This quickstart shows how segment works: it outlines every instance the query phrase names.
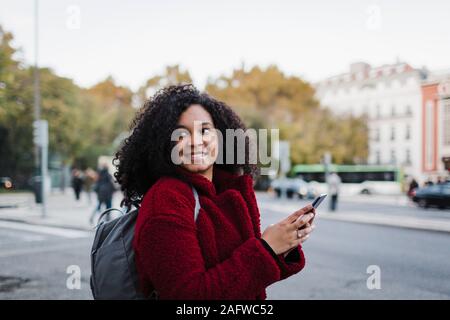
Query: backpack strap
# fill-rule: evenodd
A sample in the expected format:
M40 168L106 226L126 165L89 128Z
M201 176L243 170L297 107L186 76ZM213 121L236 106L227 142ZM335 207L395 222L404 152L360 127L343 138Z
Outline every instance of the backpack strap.
M192 188L195 200L195 206L194 215L194 219L196 222L199 213L200 207L199 197L197 191L194 187L195 186L191 186Z

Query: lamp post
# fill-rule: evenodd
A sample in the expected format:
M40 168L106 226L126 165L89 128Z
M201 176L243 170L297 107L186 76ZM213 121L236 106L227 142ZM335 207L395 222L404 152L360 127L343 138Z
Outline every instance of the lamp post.
M34 139L35 149L35 166L41 177L40 186L40 190L42 202L42 217L45 217L47 208L45 187L46 187L48 148L48 126L47 121L41 119L41 109L40 102L41 98L40 94L39 67L38 63L39 17L38 13L39 5L39 0L35 0L34 16L35 20L35 57L34 74L33 72L34 79L33 83L34 89L34 125L35 135Z

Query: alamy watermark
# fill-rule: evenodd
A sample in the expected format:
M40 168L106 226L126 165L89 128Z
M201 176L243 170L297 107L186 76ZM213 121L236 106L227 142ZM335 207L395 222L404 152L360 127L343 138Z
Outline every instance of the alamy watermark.
M207 134L202 133L202 121L194 121L194 129L192 134L183 128L178 128L173 131L171 137L171 141L176 142L175 146L171 149L171 161L175 164L194 165L218 163L219 164L261 164L261 175L268 175L279 170L279 161L275 161L280 157L279 147L279 129L233 129L225 129L225 138L221 131L217 129L209 129ZM268 145L269 139L271 143L269 155L268 151Z
M66 273L70 275L66 278L66 285L67 289L72 290L80 290L81 288L81 268L77 265L69 265L66 270Z
M71 5L67 7L66 11L68 15L66 21L66 27L70 30L77 30L81 28L81 8L77 5Z
M377 289L381 289L381 268L377 265L369 265L366 270L366 273L371 275L367 278L366 284L368 289L371 290Z

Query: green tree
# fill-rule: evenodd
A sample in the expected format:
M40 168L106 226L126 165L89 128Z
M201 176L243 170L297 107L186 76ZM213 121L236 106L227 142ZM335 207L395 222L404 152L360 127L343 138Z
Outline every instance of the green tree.
M112 142L123 132L127 131L129 123L135 111L131 106L133 93L130 89L115 84L114 80L110 77L88 89L83 89L74 84L71 79L58 76L52 70L40 67L41 117L49 122L49 149L50 157L57 156L66 164L81 163L95 167L99 155L112 155L114 151ZM0 176L12 176L16 183L24 185L33 172L34 165L33 156L32 124L34 119L33 106L33 68L27 66L16 58L17 51L11 44L13 37L11 33L5 32L0 26Z

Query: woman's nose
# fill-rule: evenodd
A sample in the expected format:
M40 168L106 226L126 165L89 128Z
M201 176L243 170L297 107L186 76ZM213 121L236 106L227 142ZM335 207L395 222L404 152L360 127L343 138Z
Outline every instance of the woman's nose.
M193 132L195 133L191 135L191 146L198 147L198 146L202 146L204 144L204 140L202 134L198 132Z

